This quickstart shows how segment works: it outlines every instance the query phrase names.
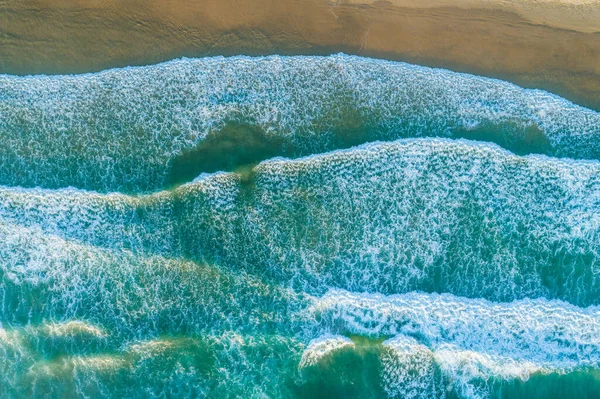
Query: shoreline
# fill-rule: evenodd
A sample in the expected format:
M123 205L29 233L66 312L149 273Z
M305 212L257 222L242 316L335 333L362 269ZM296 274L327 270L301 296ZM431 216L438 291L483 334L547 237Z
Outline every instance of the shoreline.
M178 0L132 0L125 2L113 0L0 0L0 73L20 75L95 72L114 67L154 64L176 58L221 55L326 55L339 52L437 67L510 81L524 87L543 89L595 110L600 110L600 33L593 33L600 25L600 17L595 25L594 9L600 11L600 2L581 0L570 3L559 0L538 0L523 4L516 1L482 0L428 0L421 2L410 0L377 1L367 0L330 1L324 0L261 0L250 4L233 0L206 0L201 3ZM557 9L562 14L556 22Z

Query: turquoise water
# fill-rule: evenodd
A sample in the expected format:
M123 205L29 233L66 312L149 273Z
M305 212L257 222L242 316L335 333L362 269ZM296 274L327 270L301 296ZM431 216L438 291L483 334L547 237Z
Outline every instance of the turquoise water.
M506 82L400 63L340 55L327 57L208 58L74 76L0 76L0 302L0 398L282 397L289 398L597 398L600 388L600 114L541 91L523 89Z

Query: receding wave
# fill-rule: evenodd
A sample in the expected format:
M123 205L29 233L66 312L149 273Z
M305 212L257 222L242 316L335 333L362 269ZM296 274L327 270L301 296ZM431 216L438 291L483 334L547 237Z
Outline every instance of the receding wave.
M110 70L101 73L71 76L0 77L0 185L58 188L70 186L101 191L139 192L172 186L192 179L200 173L234 169L278 155L297 156L348 147L373 140L392 140L405 137L458 137L495 142L517 154L536 153L581 159L600 159L600 114L542 91L522 89L506 82L406 64L341 55L326 57L288 57L183 59L154 66Z

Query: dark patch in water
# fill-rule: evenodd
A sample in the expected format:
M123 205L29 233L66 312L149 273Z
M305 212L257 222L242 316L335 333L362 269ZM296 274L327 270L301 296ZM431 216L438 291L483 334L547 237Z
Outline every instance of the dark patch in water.
M364 118L357 109L345 105L337 109L330 110L322 120L316 120L310 131L316 131L320 135L317 139L309 137L312 133L300 141L306 143L300 147L295 144L304 132L296 132L296 139L286 139L276 134L267 134L260 126L230 122L221 129L213 131L194 148L183 152L170 162L166 187L173 187L191 181L202 173L213 173L218 171L239 172L241 185L250 189L253 185L254 167L262 161L279 156L283 156L293 158L332 150L348 148L371 141L385 139L381 129L370 129Z
M519 126L516 122L511 122L504 124L484 124L472 129L457 129L454 133L454 138L463 138L476 141L492 142L518 155L537 154L552 154L554 151L550 142L542 130L536 125L530 125L526 127Z
M168 186L175 186L192 180L202 173L211 173L219 171L234 171L238 169L247 170L261 161L286 153L288 148L284 146L284 141L272 135L268 135L260 127L234 123L230 123L220 130L211 133L194 148L182 153L171 161L169 167Z
M230 122L221 129L209 133L196 147L181 153L170 162L166 187L173 187L191 181L202 173L213 173L218 171L235 172L240 173L240 182L244 188L252 188L254 177L253 167L262 161L279 156L283 156L291 158L351 147L378 140L385 141L398 139L411 136L409 127L390 130L371 121L356 108L346 104L354 104L350 97L340 105L328 110L322 118L315 120L308 131L297 131L290 139L275 133L269 134L260 126ZM524 155L533 153L553 155L554 149L544 132L536 125L523 126L516 121L501 124L483 124L471 129L459 128L455 129L451 137L455 139L462 138L477 141L492 142L518 155ZM428 137L440 137L434 129ZM318 137L311 137L317 132Z

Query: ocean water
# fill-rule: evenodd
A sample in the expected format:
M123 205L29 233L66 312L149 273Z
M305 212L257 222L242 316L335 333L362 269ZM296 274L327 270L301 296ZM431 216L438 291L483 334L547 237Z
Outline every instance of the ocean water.
M506 82L406 64L341 55L326 57L291 57L182 59L154 66L118 69L88 75L19 77L0 75L0 139L4 145L0 149L0 184L13 186L59 188L70 186L104 192L119 191L133 193L156 191L190 181L202 173L231 170L277 156L295 157L350 147L372 141L416 137L464 138L496 143L520 155L531 153L591 160L600 159L600 144L596 138L600 128L600 114L542 91L525 90Z
M600 114L543 91L523 89L506 82L400 63L337 55L328 57L287 57L182 59L158 65L71 76L0 76L0 398L171 398L175 397L216 398L598 398L600 387Z

